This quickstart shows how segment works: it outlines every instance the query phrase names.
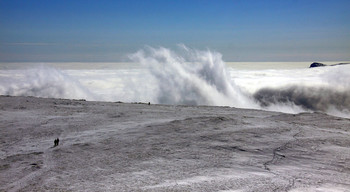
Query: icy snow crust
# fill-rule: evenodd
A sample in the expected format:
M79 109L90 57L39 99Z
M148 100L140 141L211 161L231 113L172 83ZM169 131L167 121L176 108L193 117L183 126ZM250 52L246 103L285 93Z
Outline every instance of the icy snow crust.
M74 100L46 99L30 97L10 97L0 96L0 191L215 191L350 191L350 120L318 113L287 114L272 112L224 107L158 105L93 102ZM60 145L53 148L53 140L60 137Z

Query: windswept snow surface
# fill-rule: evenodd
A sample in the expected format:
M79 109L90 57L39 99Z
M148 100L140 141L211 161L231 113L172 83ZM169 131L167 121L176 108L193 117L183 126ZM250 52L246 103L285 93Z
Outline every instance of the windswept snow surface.
M273 112L225 107L203 106L182 106L92 102L77 100L46 99L30 97L10 97L0 96L0 191L183 191L350 191L350 120L319 113L286 114ZM57 136L61 139L59 146L53 148L54 140Z

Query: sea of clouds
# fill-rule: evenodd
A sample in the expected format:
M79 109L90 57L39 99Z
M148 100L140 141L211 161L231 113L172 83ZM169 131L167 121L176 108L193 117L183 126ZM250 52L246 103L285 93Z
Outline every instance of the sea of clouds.
M223 61L220 53L208 50L198 50L189 48L180 44L177 49L173 50L161 47L157 48L147 47L129 55L130 65L138 67L129 67L97 69L62 69L43 64L33 67L13 69L0 69L0 95L29 96L53 98L80 99L99 101L148 102L161 104L182 105L209 105L270 110L292 113L319 111L338 116L350 117L350 65L346 65L312 68L280 69L259 69L255 70L249 65L249 69L237 69L228 65Z

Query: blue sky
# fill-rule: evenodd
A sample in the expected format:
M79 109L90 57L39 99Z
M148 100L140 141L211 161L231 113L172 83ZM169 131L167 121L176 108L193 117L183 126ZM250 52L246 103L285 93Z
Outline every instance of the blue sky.
M146 45L173 48L180 43L196 49L208 49L222 53L224 61L327 61L350 60L350 0L219 0L215 1L197 0L128 0L124 1L88 0L0 0L0 62L21 62L25 61L36 62L109 62L126 61L127 53L132 53L142 48Z

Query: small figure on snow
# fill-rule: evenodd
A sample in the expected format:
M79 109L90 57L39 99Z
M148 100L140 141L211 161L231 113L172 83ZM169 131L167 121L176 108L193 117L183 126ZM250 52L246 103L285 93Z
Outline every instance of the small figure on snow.
M54 140L54 147L58 146L59 144L59 138L58 138Z

